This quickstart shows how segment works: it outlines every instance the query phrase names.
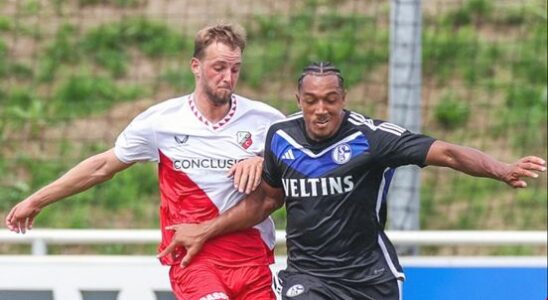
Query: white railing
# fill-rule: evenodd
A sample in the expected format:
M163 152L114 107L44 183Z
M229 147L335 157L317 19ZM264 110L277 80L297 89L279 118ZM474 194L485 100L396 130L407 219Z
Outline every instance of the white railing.
M0 255L0 298L5 297L12 299L28 299L26 294L13 295L4 293L12 291L20 293L42 291L49 293L48 299L85 300L84 293L115 293L118 300L130 300L134 299L147 300L174 299L169 296L170 286L167 267L161 266L155 256L63 255L46 255L48 245L81 244L157 244L160 240L160 230L81 230L35 229L25 234L18 234L5 230L0 230L0 244L31 244L33 255ZM387 235L398 245L526 245L546 247L548 242L547 231L388 231ZM436 268L441 267L510 267L546 269L548 265L546 257L414 257L401 257L400 261L405 268L423 266ZM277 257L271 268L274 272L285 268L285 257ZM285 232L277 231L276 238L278 244L285 242ZM413 281L407 283L412 287Z
M32 244L32 255L47 255L47 245L75 244L73 245L92 244L151 244L158 243L161 238L159 230L108 230L52 229L35 229L23 234L16 234L7 230L0 230L0 244ZM517 245L548 246L548 236L546 231L388 231L387 235L395 245L473 245L482 246L505 245ZM280 244L285 242L285 231L276 231L276 242Z

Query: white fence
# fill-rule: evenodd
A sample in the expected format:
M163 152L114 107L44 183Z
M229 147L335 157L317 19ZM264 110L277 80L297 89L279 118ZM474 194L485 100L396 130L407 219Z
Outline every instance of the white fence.
M0 255L0 300L9 299L31 299L72 300L107 299L126 300L134 299L143 300L155 300L173 299L169 292L168 268L161 266L153 256L91 256L69 255L47 255L47 245L72 244L152 244L160 241L160 230L61 230L35 229L23 235L0 229L0 244L32 244L32 255ZM388 235L396 245L528 245L546 247L548 242L547 232L501 231L408 231L402 232L388 231ZM521 267L528 266L547 268L547 257L401 257L403 267L422 266L446 267L509 266ZM272 266L273 271L285 268L285 257L277 257L276 264ZM285 232L278 231L277 242L282 243L285 239ZM27 295L28 291L39 293L31 297Z
M23 234L16 234L7 230L0 230L0 243L7 244L32 244L32 255L47 255L47 245L73 244L77 245L86 244L151 244L158 243L161 238L159 230L90 230L68 229L35 229ZM521 245L546 246L548 242L548 236L546 231L387 231L388 236L395 245L477 245L481 246L506 245ZM276 242L280 244L285 242L285 231L276 231Z

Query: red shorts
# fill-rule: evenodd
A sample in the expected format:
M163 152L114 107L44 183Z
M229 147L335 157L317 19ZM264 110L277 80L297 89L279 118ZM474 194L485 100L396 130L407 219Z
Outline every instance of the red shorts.
M216 265L205 261L193 261L190 265L185 268L175 265L171 266L170 273L170 279L174 295L180 300L215 300L219 299L224 300L228 299L233 300L272 300L276 299L275 295L271 288L272 280L272 275L270 269L267 265L236 267L228 267Z

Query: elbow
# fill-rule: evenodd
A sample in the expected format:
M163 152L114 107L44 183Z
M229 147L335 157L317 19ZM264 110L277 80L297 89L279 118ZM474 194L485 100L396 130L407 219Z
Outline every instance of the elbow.
M100 154L90 158L90 166L92 170L90 176L90 180L94 183L100 183L111 179L114 177L115 173L110 170L108 166L108 161Z
M425 163L428 165L438 166L445 167L449 167L453 168L457 164L458 156L458 150L454 145L444 142L436 141L432 146L427 155Z
M107 181L113 178L114 176L114 174L102 171L99 171L95 173L94 172L93 177L95 182L100 183Z
M263 210L265 217L269 215L278 209L283 205L283 202L281 201L276 201L276 200L272 198L269 198L264 201Z

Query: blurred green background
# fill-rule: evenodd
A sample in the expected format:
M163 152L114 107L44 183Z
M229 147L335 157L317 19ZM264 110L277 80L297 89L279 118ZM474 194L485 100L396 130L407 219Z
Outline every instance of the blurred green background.
M189 67L195 31L205 25L223 21L239 23L248 31L248 43L237 93L272 104L285 113L296 112L295 83L302 67L316 60L329 60L340 67L347 82L349 108L374 118L387 119L389 39L389 1L344 0L268 1L112 0L26 0L22 1L0 1L0 181L0 218L4 218L11 206L63 173L84 158L112 147L115 138L133 117L151 104L193 91L193 77ZM547 158L547 9L545 1L444 0L423 0L422 56L423 83L422 88L423 132L445 140L479 148L508 163L528 153ZM421 197L421 229L488 230L547 230L547 181L545 173L537 180L530 180L528 189L516 191L496 181L468 177L446 169L428 168L423 170ZM44 210L36 221L36 228L158 228L158 193L155 164L140 164L116 176L113 180ZM546 253L546 248L508 247L476 250L432 247L422 251L437 254L483 253L514 254ZM275 215L277 228L285 228L285 211L280 209ZM99 250L109 253L132 252L121 245ZM19 251L25 247L0 245L0 253Z

